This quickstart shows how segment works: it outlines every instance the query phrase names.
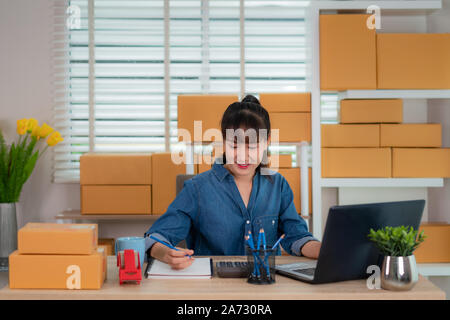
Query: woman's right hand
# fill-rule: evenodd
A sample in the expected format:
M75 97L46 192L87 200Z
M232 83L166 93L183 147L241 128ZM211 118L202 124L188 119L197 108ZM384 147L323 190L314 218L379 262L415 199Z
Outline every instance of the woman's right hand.
M179 270L184 269L188 267L193 263L194 259L193 255L194 251L193 250L176 247L180 250L178 251L170 248L160 243L156 242L152 247L150 251L150 255L154 258L159 260L170 265L174 269ZM186 255L192 256L190 257Z

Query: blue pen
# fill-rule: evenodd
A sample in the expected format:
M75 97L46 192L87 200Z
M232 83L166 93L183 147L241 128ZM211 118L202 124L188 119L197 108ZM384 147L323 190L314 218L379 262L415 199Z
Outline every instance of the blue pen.
M157 238L152 235L149 236L149 237L154 240L172 249L177 251L181 251L181 250L175 247L169 243L168 243ZM189 257L190 259L191 257L191 256L187 254L185 255Z
M285 235L284 234L282 235L281 236L273 246L271 249L272 249L272 250L276 248L281 241L283 238L284 240Z
M260 233L262 233L262 237L263 249L265 252L266 248L266 241L264 229L262 229L261 228Z
M251 231L248 232L249 242L250 240L252 244L251 248L254 250L256 249L253 246L253 242L254 244L252 236ZM262 260L260 258L258 252L254 253L254 258L256 258L255 261L256 263L256 259L262 264L264 264ZM258 270L259 268L259 262L258 264ZM255 250L258 251L258 250L259 249Z
M254 241L253 240L251 231L248 232L249 240L252 244L252 248L254 249L253 244L254 246Z
M257 245L256 250L259 251L261 242L261 238L263 230L262 227L259 232L258 238L257 241Z
M258 267L257 268L256 254L252 251L252 254L254 258L254 267L252 275L260 277ZM254 247L252 241L250 241L250 236L245 236L245 241L246 239L247 243L251 249L254 250Z
M261 228L260 231L260 236L262 233L262 239L264 255L264 261L263 266L266 270L266 275L270 280L270 269L268 265L268 253L266 250L266 239L264 229Z

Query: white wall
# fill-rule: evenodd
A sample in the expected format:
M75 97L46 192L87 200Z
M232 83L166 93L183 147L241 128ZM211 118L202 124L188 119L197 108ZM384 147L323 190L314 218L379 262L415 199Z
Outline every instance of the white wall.
M52 123L52 100L50 83L51 75L51 69L52 39L51 1L45 0L0 0L0 37L1 41L0 58L0 128L3 132L7 141L11 141L17 136L15 132L17 119L34 117L40 121ZM54 217L60 212L69 208L80 209L80 203L79 184L55 184L51 182L52 166L52 154L49 149L45 155L39 160L33 173L29 180L24 186L18 207L18 219L19 227L30 221L54 221ZM100 225L100 237L107 237L130 235L142 235L150 227L146 224L126 224L110 223Z

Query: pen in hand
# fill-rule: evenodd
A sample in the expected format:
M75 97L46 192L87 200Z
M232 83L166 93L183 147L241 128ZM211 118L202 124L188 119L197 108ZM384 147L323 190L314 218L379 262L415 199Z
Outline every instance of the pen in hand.
M152 235L149 236L149 237L154 240L170 248L171 249L178 251L182 251L181 250L175 247L169 243L168 243L157 238ZM187 254L184 256L189 256L187 257L191 258L191 255Z

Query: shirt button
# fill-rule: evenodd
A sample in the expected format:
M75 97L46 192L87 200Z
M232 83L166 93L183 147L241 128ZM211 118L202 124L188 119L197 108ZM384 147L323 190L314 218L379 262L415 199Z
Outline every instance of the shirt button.
M247 220L246 223L249 224L250 224L250 220Z

